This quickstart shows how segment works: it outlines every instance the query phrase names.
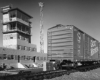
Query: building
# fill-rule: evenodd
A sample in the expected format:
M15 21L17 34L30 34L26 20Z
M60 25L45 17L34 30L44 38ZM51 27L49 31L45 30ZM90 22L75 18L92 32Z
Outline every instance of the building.
M21 10L17 8L11 9L9 8L8 10L4 7L2 11L3 15L3 47L8 48L15 49L19 50L17 49L25 50L29 50L36 51L36 45L31 44L31 24L30 20L32 17Z
M8 65L17 65L15 64L20 63L26 65L30 64L37 63L37 61L41 61L39 62L46 60L46 54L41 54L37 52L37 48L35 44L31 44L31 35L32 37L31 31L31 27L32 29L30 19L33 17L31 16L18 8L13 8L9 6L5 6L7 7L2 7L3 20L2 25L3 23L3 46L4 47L0 48L0 54L1 64L4 63Z

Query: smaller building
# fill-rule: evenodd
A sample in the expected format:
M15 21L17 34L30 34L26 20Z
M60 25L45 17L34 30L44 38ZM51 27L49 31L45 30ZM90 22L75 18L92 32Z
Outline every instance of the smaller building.
M38 52L26 51L22 50L18 50L6 48L0 47L0 65L4 64L8 66L8 67L12 67L10 66L17 68L17 63L20 63L25 66L26 65L27 66L31 65L32 66L34 64L38 65L41 67L43 66L41 66L40 65L42 65L43 61L46 61L47 59L47 54L43 53L45 54L42 54Z

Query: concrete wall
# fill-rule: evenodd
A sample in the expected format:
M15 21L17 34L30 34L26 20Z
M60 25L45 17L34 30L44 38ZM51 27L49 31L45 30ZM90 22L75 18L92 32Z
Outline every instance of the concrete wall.
M18 63L18 59L16 59L16 56L20 55L18 56L20 56L20 61L19 59L20 63L24 64L37 63L39 64L44 63L42 62L47 60L47 54L44 53L44 54L38 52L34 52L22 50L9 49L7 48L0 47L0 65L4 63L8 65L14 64L13 65ZM9 55L13 55L13 59L8 59L8 56L11 56ZM21 58L22 56L26 56L26 57L24 60ZM26 59L29 55L30 57L30 59L28 60ZM35 56L35 63L34 60L31 59ZM4 60L3 57L6 57ZM17 58L18 58L19 57L17 57Z

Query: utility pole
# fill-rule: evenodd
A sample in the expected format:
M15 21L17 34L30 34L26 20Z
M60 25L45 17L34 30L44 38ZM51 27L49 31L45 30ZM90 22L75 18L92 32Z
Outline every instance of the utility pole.
M39 2L40 12L40 18L41 16L40 23L40 52L43 53L44 53L44 39L43 26L43 8L44 6L42 2Z

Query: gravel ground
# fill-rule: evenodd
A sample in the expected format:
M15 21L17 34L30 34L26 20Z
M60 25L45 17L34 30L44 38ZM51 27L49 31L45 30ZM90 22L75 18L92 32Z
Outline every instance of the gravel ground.
M69 75L65 75L51 79L43 79L46 80L100 80L100 68L97 69L96 69L86 72L78 72L72 73Z

